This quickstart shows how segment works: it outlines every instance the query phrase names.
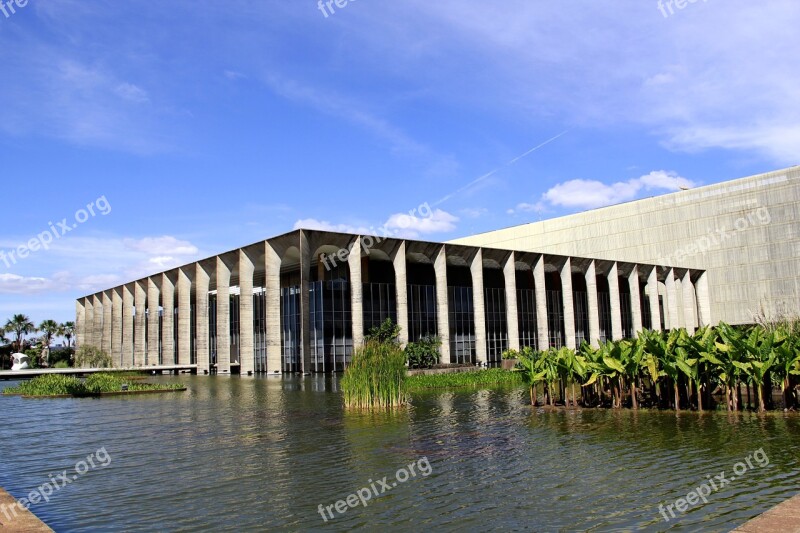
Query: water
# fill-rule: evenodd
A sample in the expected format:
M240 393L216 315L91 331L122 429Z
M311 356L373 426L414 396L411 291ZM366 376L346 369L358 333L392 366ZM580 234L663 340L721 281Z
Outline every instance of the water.
M185 381L189 392L124 398L33 400L0 396L2 461L0 484L19 499L66 469L72 474L76 463L103 447L112 459L107 468L98 465L31 509L56 531L340 530L477 531L498 528L523 531L729 530L797 493L800 481L797 440L800 436L800 415L778 413L765 416L593 410L547 411L530 408L525 389L428 393L415 396L412 410L392 415L345 414L335 380L330 377L255 378L182 376L153 379ZM762 469L753 457L748 471L709 496L708 500L665 522L657 506L671 504L707 479L724 471L730 479L735 464L762 447L770 463ZM323 521L317 506L329 506L386 475L392 483L398 470L414 462L416 475L369 502ZM423 476L424 458L433 472Z

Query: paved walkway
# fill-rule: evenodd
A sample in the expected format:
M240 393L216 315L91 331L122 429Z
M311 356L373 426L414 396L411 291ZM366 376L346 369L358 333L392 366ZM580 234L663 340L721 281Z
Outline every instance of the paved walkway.
M104 372L124 372L128 371L147 372L155 372L160 373L182 371L197 371L197 365L158 365L160 366L137 367L94 369L79 369L75 368L57 369L31 369L19 371L0 371L0 380L19 379L26 379L48 374L75 375L79 375Z
M38 519L33 513L18 506L16 500L4 490L0 487L0 533L32 533L47 532L52 533L53 530Z
M800 533L800 494L799 494L746 523L733 531L732 533Z

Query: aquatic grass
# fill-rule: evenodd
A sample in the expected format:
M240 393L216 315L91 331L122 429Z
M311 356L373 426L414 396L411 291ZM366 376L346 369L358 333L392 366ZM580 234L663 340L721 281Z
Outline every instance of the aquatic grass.
M84 381L72 376L53 374L43 375L22 383L15 387L6 388L2 394L9 395L38 396L61 396L66 395L79 396L90 396L108 393L123 392L123 385L127 385L127 392L162 391L168 391L184 389L183 385L176 383L161 383L157 384L145 383L132 383L123 377L108 373L90 374Z
M407 379L406 358L405 354L395 342L386 342L368 341L364 346L355 350L351 363L346 369L341 382L346 407L356 409L390 409L407 405L406 383Z
M423 374L408 377L408 389L413 390L450 388L497 385L519 385L523 384L522 376L516 372L498 368L455 373Z

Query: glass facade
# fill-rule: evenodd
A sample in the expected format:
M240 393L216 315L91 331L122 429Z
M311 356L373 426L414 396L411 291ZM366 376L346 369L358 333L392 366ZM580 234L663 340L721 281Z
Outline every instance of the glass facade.
M409 342L415 342L425 337L429 337L438 336L436 297L436 287L433 285L409 285L407 290L408 300Z
M494 365L501 363L503 352L508 349L508 327L505 288L485 288L485 299L486 337L486 345L487 363Z
M209 340L209 362L212 367L217 364L217 294L209 294L208 299Z
M281 339L282 371L288 373L302 372L301 357L301 337L300 314L300 286L281 288Z
M230 363L233 365L240 363L240 308L239 304L240 300L240 295L236 294L230 296L229 320L230 350Z
M565 330L565 326L563 312L563 305L562 294L560 290L546 290L547 310L548 314L547 318L549 335L549 346L555 348L560 348L564 346Z
M352 332L351 297L349 282L341 279L329 281L318 281L310 284L309 303L311 364L314 372L320 372L343 371L345 367L350 361L353 349Z
M363 283L363 320L364 334L368 333L371 328L376 327L388 319L397 325L396 286L392 283Z
M584 291L573 291L573 302L575 326L575 346L580 347L585 342L591 342L590 335L588 309L588 293Z
M600 332L600 344L604 343L612 339L612 324L611 319L610 296L609 292L602 291L598 291L598 308Z
M263 288L255 288L253 296L253 322L254 360L254 372L261 373L267 372L266 335L266 294Z
M448 287L449 323L451 358L451 363L464 364L475 364L475 332L473 306L473 292L472 287Z
M535 350L538 350L538 331L536 301L535 289L517 289L517 306L519 329L519 340L520 348L531 347Z

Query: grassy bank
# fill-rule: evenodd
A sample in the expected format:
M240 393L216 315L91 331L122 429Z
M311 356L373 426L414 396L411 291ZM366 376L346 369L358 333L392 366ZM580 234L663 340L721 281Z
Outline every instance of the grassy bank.
M518 373L497 368L477 371L442 374L419 375L409 376L407 380L407 386L409 390L419 390L499 385L519 385L523 384L522 376Z
M126 392L144 392L171 391L185 389L181 384L173 383L164 383L156 384L135 382L126 377L108 373L90 374L84 381L71 376L59 375L43 375L22 383L16 387L6 388L2 393L6 395L16 395L44 397L49 396L92 396L104 394ZM127 391L123 391L123 385L127 385Z

